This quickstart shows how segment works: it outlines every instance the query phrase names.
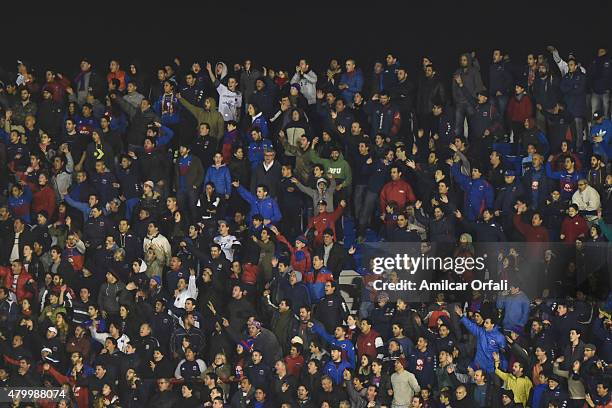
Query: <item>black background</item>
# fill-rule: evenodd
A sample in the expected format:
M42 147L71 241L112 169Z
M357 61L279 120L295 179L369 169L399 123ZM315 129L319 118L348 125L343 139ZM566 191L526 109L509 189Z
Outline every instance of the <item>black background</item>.
M309 57L316 72L322 72L330 58L354 57L366 73L370 73L374 61L382 60L388 51L397 52L401 63L413 72L423 55L431 56L441 75L447 76L455 69L460 52L475 50L481 63L489 64L493 47L500 47L510 54L513 60L522 63L528 51L542 52L548 44L555 44L564 57L570 51L576 52L578 59L588 64L599 45L609 46L612 38L612 2L607 0L571 1L440 1L424 2L372 0L365 2L326 2L290 1L282 3L260 2L256 3L199 1L190 6L168 1L160 3L150 1L133 4L124 1L102 2L86 1L68 6L49 3L38 9L36 4L24 2L18 11L3 16L0 66L6 71L15 71L17 58L29 60L38 71L53 67L73 76L83 55L89 57L101 72L106 72L109 58L119 58L124 68L136 57L153 73L156 67L179 56L184 65L196 58L203 62L223 60L230 65L251 57L256 65L287 69L291 72L300 56Z

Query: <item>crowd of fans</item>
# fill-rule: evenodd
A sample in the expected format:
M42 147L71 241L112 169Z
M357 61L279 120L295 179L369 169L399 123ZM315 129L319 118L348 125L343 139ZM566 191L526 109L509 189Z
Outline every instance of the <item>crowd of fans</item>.
M471 52L462 55L451 78L439 78L435 62L424 56L420 72L409 72L392 53L366 70L353 60L331 60L327 68L315 71L306 57L288 71L255 65L251 59L237 64L171 61L154 72L136 62L110 60L108 67L95 67L84 57L75 76L19 60L16 73L2 78L0 136L0 387L62 387L69 396L58 401L13 402L12 407L182 407L283 408L612 407L607 363L612 362L612 299L608 296L612 251L612 200L610 94L612 87L612 59L604 47L583 63L550 47L520 62L495 49L489 62ZM436 293L431 302L415 302L408 293L375 290L375 279L393 282L403 278L397 270L373 275L362 248L377 241L416 244L456 257L476 257L479 243L499 243L483 271L434 271L430 278L465 282L487 278L507 278L510 290L499 292ZM339 284L344 269L360 274L351 284Z

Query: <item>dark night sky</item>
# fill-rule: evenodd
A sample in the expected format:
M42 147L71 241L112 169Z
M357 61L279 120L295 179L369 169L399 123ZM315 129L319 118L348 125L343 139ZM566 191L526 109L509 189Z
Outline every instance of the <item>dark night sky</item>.
M261 2L256 6L231 7L225 1L222 7L213 8L210 1L196 2L200 6L155 8L152 1L136 11L121 7L117 14L129 15L129 19L99 14L89 7L58 7L50 11L36 11L25 20L16 18L3 20L4 38L0 60L0 66L8 71L14 71L16 57L30 59L39 70L51 65L72 74L81 56L86 55L106 68L108 59L117 56L125 65L135 56L152 67L177 55L186 63L198 56L203 60L235 62L249 56L259 65L291 69L302 54L310 58L316 71L320 71L330 57L343 58L353 55L368 73L374 60L383 58L389 49L397 52L403 64L413 70L422 55L430 55L444 76L454 70L459 52L475 49L482 62L489 62L492 48L501 46L516 60L523 61L528 50L542 51L547 44L555 44L564 56L573 49L581 61L589 62L599 44L609 45L612 31L612 5L605 0L563 2L543 1L471 1L467 7L464 1L435 1L425 2L376 0L365 2L328 2L324 7L312 2L285 2L281 5ZM24 38L17 34L25 21L31 32ZM78 15L77 10L87 11L87 15Z

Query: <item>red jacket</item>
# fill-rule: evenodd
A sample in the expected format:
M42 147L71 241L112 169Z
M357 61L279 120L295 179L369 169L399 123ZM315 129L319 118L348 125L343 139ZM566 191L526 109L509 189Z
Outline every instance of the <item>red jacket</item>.
M289 355L287 355L284 360L286 365L288 375L292 375L296 378L300 378L301 371L304 365L304 358L301 354L294 358Z
M510 121L523 123L528 118L533 116L533 105L531 99L528 95L524 94L520 100L514 95L510 98L507 109L507 116Z
M36 188L32 188L33 194L33 198L31 208L32 212L35 214L42 210L46 211L49 219L54 213L56 206L56 197L55 193L53 189L50 185L46 185L46 186L39 190Z
M581 235L586 235L589 229L587 223L583 217L577 214L574 218L567 217L563 220L561 228L561 234L565 235L563 242L573 245L578 237Z
M380 193L380 210L384 213L387 203L394 200L399 206L399 208L403 208L408 202L415 202L416 198L410 185L405 181L400 179L400 180L387 182Z
M291 267L295 270L300 272L303 274L307 271L311 269L311 256L307 246L299 250L289 243L287 239L281 234L277 235L277 240L282 243L286 244L289 249L291 253Z
M372 362L375 358L379 358L377 349L381 349L384 345L383 341L380 335L374 329L370 329L370 331L366 334L362 333L358 336L356 344L357 352L360 359L363 355L367 355Z
M26 270L22 266L22 269L17 279L16 288L13 287L13 275L12 271L10 267L0 267L0 283L6 288L10 290L14 290L17 298L18 302L25 298L31 301L34 297L34 293L27 288L27 284L30 282L32 287L35 291L36 286L32 276L28 274Z
M118 70L118 71L114 73L110 73L110 71L107 75L107 82L109 83L114 79L118 79L120 83L119 88L119 90L125 90L126 86L126 75L125 71L121 70Z
M534 227L529 224L524 223L521 219L521 217L519 214L515 214L513 220L514 225L517 230L524 236L527 242L549 242L549 235L547 230L544 226Z
M334 233L334 241L336 240L335 231L335 223L342 213L345 207L338 205L334 212L330 213L322 213L315 216L311 218L308 224L308 229L314 228L316 232L314 239L315 245L321 245L323 241L323 231L327 228L331 228Z

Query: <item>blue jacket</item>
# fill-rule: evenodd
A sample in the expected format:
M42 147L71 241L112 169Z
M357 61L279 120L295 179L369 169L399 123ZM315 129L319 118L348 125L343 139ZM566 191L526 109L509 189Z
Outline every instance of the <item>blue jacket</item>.
M272 224L278 223L281 219L281 213L277 202L273 198L267 197L263 199L259 199L242 186L238 186L237 190L241 197L250 204L249 223L252 223L252 217L257 214L261 215L265 219L271 220Z
M509 67L505 61L500 62L491 64L489 71L489 94L491 97L495 97L497 91L501 92L504 95L508 95L511 88L513 79Z
M346 369L350 370L353 368L346 360L342 359L338 365L332 361L328 361L326 365L325 365L323 369L323 373L329 375L332 379L334 384L338 385L342 384L343 380L343 373Z
M172 95L170 104L172 105L172 113L166 113L169 112L166 108L165 110L166 112L162 113L162 104L164 97L163 92L160 97L155 103L153 107L154 111L159 115L161 119L161 123L166 126L178 124L180 120L180 115L181 105L176 97L177 96Z
M127 199L138 198L142 195L142 188L140 182L140 176L137 165L134 164L126 169L123 169L120 165L116 171L116 175L118 180L121 185L121 190Z
M269 136L269 125L267 120L263 113L260 113L253 119L250 127L246 131L245 139L249 142L253 141L250 131L257 126L261 130L262 138L267 139Z
M458 183L465 194L464 210L466 218L472 221L476 220L485 208L492 207L493 203L494 195L492 186L487 181L482 178L476 179L475 180L462 174L459 168L459 165L455 164L451 168L453 178Z
M506 346L506 341L502 333L496 328L490 331L486 331L484 328L479 326L464 316L461 318L461 322L471 334L475 336L477 344L476 347L476 352L473 363L474 368L482 368L486 373L490 374L495 371L495 366L492 354L494 352L499 353L501 361L500 366L501 370L506 370L506 362L501 352Z
M223 195L227 195L231 194L231 183L232 181L230 171L228 166L222 165L218 168L213 165L209 167L206 173L204 180L204 184L211 182L215 185L215 188L218 194Z
M497 308L504 311L504 317L502 325L503 325L504 329L511 330L518 326L523 327L527 322L529 315L529 310L530 302L526 295L522 291L518 294L499 297L497 301Z
M567 111L574 117L586 117L587 112L586 99L587 82L584 74L577 69L574 73L569 73L565 75L561 81L560 86L563 96L564 101L567 107Z
M363 87L364 80L362 71L357 68L350 74L345 72L341 75L339 83L348 85L348 88L342 90L341 94L344 99L346 103L351 104L356 93L361 91Z
M600 57L596 57L588 70L592 91L598 94L602 94L612 89L612 58L607 54Z
M341 340L336 339L335 337L327 332L321 324L315 323L311 329L330 345L340 347L342 350L343 358L343 362L346 357L346 361L351 369L355 368L356 358L355 352L355 348L353 344L349 339Z
M422 352L415 348L408 356L408 370L413 373L422 387L428 386L433 387L436 378L437 362L437 356L429 348Z
M553 171L550 162L546 162L546 171L547 177L552 179L559 180L559 189L561 196L564 200L570 200L573 194L577 188L577 184L579 180L585 177L583 173L575 170L573 173L570 173L565 170L559 171Z
M612 120L606 119L600 124L593 124L591 128L590 137L592 143L593 149L593 153L598 154L604 157L604 159L612 156ZM593 141L593 138L598 135L599 132L602 132L603 141L597 143Z
M253 169L263 162L264 158L264 152L267 148L269 150L273 149L273 145L269 139L263 139L259 141L253 141L249 143L248 150L248 158L250 162Z

